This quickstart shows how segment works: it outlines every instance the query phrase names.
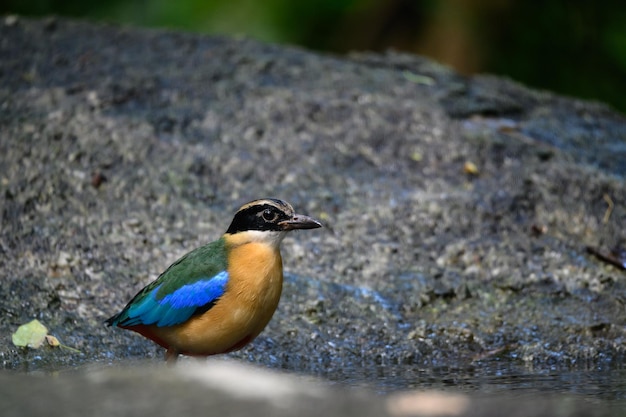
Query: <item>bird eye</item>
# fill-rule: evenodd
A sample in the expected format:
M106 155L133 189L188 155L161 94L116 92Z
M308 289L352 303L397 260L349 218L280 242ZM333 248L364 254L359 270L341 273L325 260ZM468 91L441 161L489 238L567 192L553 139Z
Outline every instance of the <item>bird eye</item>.
M275 221L277 217L277 213L269 209L265 209L262 214L263 219L268 222L270 222Z

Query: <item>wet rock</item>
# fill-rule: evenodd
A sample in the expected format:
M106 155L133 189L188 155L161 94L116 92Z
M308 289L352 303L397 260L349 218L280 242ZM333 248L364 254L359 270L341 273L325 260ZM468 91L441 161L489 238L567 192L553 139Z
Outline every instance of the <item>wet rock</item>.
M52 376L0 374L0 400L4 417L59 416L68 417L89 415L93 416L126 415L170 416L175 414L202 415L208 412L237 416L315 416L324 415L392 417L453 415L458 416L524 416L528 415L541 416L565 415L572 416L601 416L610 415L611 410L604 406L586 404L573 398L540 396L513 401L486 396L474 397L457 392L407 391L388 396L378 396L366 390L358 391L335 387L322 381L274 372L230 362L211 361L207 363L184 363L172 368L151 365L89 369Z
M491 76L463 77L424 58L394 53L329 56L254 41L51 19L45 21L11 17L0 22L0 205L1 213L0 246L0 331L6 334L37 317L61 343L82 353L52 347L37 351L16 349L7 338L0 340L0 359L5 369L53 370L84 363L117 361L123 358L161 357L162 351L135 335L103 327L102 322L183 253L221 235L239 204L258 197L275 196L291 201L298 210L322 219L326 227L308 235L293 235L284 241L285 292L275 319L253 345L231 356L269 366L341 380L357 381L384 366L400 375L415 366L447 365L464 366L497 358L530 366L615 363L624 358L625 272L587 253L586 247L623 247L626 240L624 197L626 125L623 116L600 104L563 98ZM616 203L607 216L607 195ZM476 168L469 175L467 160Z

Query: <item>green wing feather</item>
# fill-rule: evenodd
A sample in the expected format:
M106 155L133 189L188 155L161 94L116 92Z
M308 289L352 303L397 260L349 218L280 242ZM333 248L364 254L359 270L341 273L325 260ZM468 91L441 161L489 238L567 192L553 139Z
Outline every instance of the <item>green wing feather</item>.
M172 293L185 285L192 284L200 280L210 278L227 269L227 255L225 241L224 237L220 239L195 249L182 257L169 266L150 286L155 287L161 285L156 297L161 298L166 295Z
M120 313L107 320L106 324L124 327L154 324L158 326L170 326L184 322L194 315L206 311L212 307L225 290L228 278L227 267L227 256L225 240L222 238L207 245L198 248L185 255L171 265L153 282L140 291L126 306Z

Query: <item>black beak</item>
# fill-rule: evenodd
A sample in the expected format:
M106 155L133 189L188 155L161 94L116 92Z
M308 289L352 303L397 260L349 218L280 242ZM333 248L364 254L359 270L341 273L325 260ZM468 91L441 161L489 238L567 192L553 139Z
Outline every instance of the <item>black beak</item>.
M299 214L294 214L291 219L280 222L279 224L285 231L299 229L310 229L319 228L323 225L318 221L308 216Z

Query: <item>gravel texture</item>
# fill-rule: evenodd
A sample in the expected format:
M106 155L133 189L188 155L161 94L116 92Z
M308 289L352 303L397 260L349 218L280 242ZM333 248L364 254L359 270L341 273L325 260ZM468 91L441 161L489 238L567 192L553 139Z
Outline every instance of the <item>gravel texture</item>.
M8 336L20 325L37 317L63 344L79 350L81 354L61 348L16 349L8 337L0 339L0 362L5 369L36 370L163 355L160 348L129 332L104 327L102 322L182 254L222 234L239 204L261 197L279 197L326 224L324 229L291 234L283 244L286 279L283 298L274 319L255 343L233 356L261 364L336 379L367 380L380 364L399 373L416 366L470 366L496 360L523 366L593 366L621 361L626 350L626 272L586 252L589 246L604 252L626 247L626 125L624 117L601 104L560 97L492 76L465 77L424 58L396 53L331 56L244 39L136 29L56 19L34 20L10 16L0 20L0 332Z

